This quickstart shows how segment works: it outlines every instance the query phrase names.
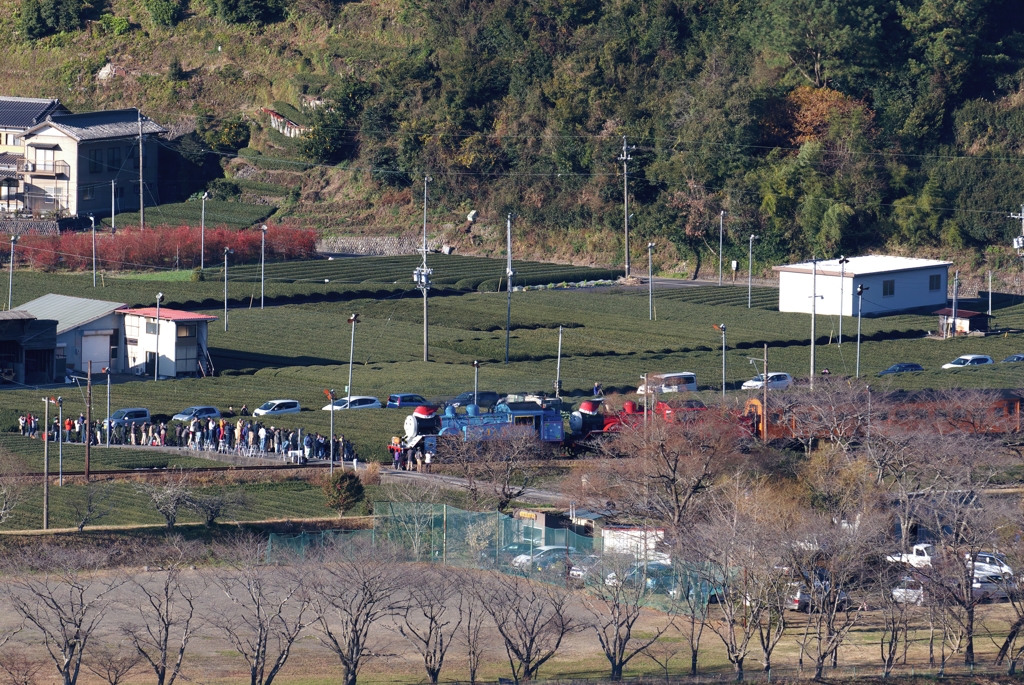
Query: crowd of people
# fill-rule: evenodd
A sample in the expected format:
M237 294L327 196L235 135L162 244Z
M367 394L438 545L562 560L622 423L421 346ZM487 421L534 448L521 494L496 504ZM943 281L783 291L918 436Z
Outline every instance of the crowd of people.
M331 436L294 429L279 428L240 416L235 422L224 418L201 420L196 418L183 422L149 422L114 425L109 437L110 445L121 445L172 447L200 451L212 451L250 456L278 455L285 461L303 462L312 459L329 459L333 453L335 460L351 460L357 458L353 444L342 435ZM89 439L93 445L107 444L105 421L87 422L83 413L77 418L66 417L62 426L59 418L55 418L47 436L47 440L83 444ZM20 415L18 421L21 435L34 438L40 433L40 418L32 414Z

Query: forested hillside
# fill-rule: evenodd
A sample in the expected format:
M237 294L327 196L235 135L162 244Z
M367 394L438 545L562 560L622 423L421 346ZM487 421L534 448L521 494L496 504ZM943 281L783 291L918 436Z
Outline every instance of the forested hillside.
M540 0L379 0L346 4L322 0L96 0L0 0L0 23L14 45L0 66L5 94L58 96L74 108L138 104L179 135L170 144L185 155L168 179L186 196L201 179L227 172L243 180L215 185L225 196L264 185L285 193L280 214L337 233L414 231L420 216L424 173L432 175L430 222L460 229L470 208L495 228L513 211L533 253L609 263L621 261L623 135L630 145L629 188L637 260L650 237L672 242L673 270L689 272L716 253L719 211L726 210L727 258L745 259L751 232L760 265L800 256L863 252L870 248L982 255L989 246L1005 247L1022 226L1006 217L1024 202L1024 10L1019 0ZM258 107L272 108L312 129L297 141L273 132ZM95 76L108 60L126 72L102 83ZM470 236L486 251L488 233ZM303 106L319 95L327 106Z

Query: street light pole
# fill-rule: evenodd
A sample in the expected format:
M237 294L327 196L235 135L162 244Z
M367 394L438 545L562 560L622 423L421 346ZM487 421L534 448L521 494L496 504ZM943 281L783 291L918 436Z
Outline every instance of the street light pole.
M812 295L811 330L810 353L810 370L809 385L812 390L814 386L815 369L816 335L816 302L817 298L816 289L816 269L817 261L816 257L812 256Z
M726 329L726 324L723 323L712 326L721 333L722 337L722 387L721 394L724 399L726 392L726 352L727 348Z
M265 224L261 226L261 310L264 310L264 292L265 270L265 247L267 227Z
M160 332L160 310L163 293L159 292L156 297L156 308L157 312L156 321L156 338L154 368L154 381L158 381L159 372Z
M228 332L228 256L234 252L231 248L225 247L224 250L224 331Z
M42 519L42 526L43 530L47 530L49 526L49 433L50 427L48 419L49 415L49 399L44 397L42 400L44 404L43 465L43 496Z
M334 437L335 433L334 428L334 416L336 396L335 390L332 389L328 390L324 390L329 399L330 413L330 458L329 475L333 477L334 457L335 457L334 450Z
M624 213L624 254L625 278L630 278L630 260L629 237L628 185L628 162L631 161L630 150L636 148L627 145L627 137L623 135L623 147L622 154L618 159L623 163L623 176L624 180L623 191Z
M841 268L840 293L839 329L838 340L838 346L841 346L843 335L843 320L845 309L844 291L845 279L845 266L850 260L844 256L841 255L838 261Z
M758 236L750 233L748 252L748 309L752 308L752 249L753 241L758 238Z
M512 280L515 274L513 269L512 250L512 220L516 215L509 213L507 219L507 266L506 270L507 286L507 312L506 329L505 364L507 365L509 361L510 330L511 320L511 308Z
M12 310L13 276L13 272L15 252L15 246L18 240L18 235L12 235L10 239L11 243L11 248L9 276L9 293L7 310Z
M59 452L58 457L58 464L59 472L58 483L61 488L63 485L63 436L64 427L62 409L62 397L58 396L57 399L58 411L59 411L57 436L58 442L58 448Z
M653 266L652 253L655 246L655 242L649 242L647 246L648 247L649 265L649 320L653 321Z
M208 192L204 192L202 196L201 223L201 263L200 267L202 271L205 267L205 203L208 197Z
M97 259L96 242L96 234L95 219L93 215L90 215L89 218L91 223L92 239L92 253L93 287L96 288L96 263Z
M857 288L858 302L858 317L857 340L856 367L855 378L859 378L860 364L861 325L863 292L869 289L869 288L859 284Z
M358 313L354 313L349 317L348 322L351 326L350 355L349 366L346 407L351 407L352 374L354 355L354 336L356 325L359 322L358 317ZM332 416L334 410L332 405Z
M720 210L720 233L719 256L719 272L718 285L722 287L723 281L723 260L724 238L724 217L726 213L726 210Z

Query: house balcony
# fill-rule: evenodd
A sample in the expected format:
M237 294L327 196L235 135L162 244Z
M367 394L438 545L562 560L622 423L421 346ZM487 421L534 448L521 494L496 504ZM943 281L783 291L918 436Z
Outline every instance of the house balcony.
M21 163L21 171L31 174L35 176L45 177L70 176L70 166L65 162L60 160L54 161L45 161L43 162L26 160Z

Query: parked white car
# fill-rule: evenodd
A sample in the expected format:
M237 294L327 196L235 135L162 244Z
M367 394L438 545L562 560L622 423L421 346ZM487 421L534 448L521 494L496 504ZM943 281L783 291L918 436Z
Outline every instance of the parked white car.
M282 399L268 401L252 412L253 416L276 415L295 413L301 412L299 401Z
M974 355L970 354L961 356L949 363L943 365L941 369L956 369L970 366L985 365L989 365L994 363L992 358L987 355Z
M637 394L644 395L648 393L648 387L650 388L649 392L657 394L684 392L697 392L697 380L694 372L675 372L654 375L649 375L647 383L638 387Z
M990 552L980 552L973 555L973 573L975 577L988 576L992 575L1009 577L1013 576L1013 569L1006 564L1005 557L1001 554ZM970 554L964 556L968 563L972 561Z
M519 555L514 558L511 563L514 568L525 568L531 566L532 562L538 561L552 554L566 554L566 547L563 545L548 545L544 546L534 547L532 555L528 553ZM567 552L571 554L576 552L575 547L569 547Z
M770 372L768 375L768 389L785 389L794 386L794 380L790 374L782 372ZM764 374L759 374L742 384L742 389L748 390L755 389L762 389L764 386Z
M932 566L932 559L935 553L934 547L929 544L918 544L913 546L910 553L899 553L886 556L886 560L893 563L903 563L916 568L923 568Z
M349 402L349 398L343 398L337 399L321 408L325 411L334 409L334 411L352 409L369 409L373 408L380 409L382 405L378 398L370 396L353 396Z
M918 580L912 577L908 576L903 578L899 584L892 591L892 597L897 603L906 604L913 604L920 606L924 603L925 595L923 584Z

